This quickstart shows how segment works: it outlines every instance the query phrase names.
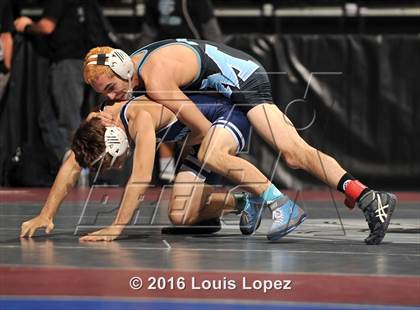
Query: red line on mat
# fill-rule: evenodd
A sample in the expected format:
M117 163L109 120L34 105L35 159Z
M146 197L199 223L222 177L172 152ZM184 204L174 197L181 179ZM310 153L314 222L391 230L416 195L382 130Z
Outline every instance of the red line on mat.
M0 201L3 203L16 203L23 202L42 203L46 200L49 190L48 188L30 188L26 189L20 188L2 188L0 191ZM109 200L114 201L118 201L123 193L123 188L98 188L94 190L91 199L94 201L101 201L106 194ZM326 190L324 191L303 191L299 192L298 200L325 201L331 201L331 193ZM65 201L68 202L83 202L86 198L90 188L75 188L68 196ZM402 202L420 202L420 192L396 192L398 200ZM160 197L162 189L161 187L153 187L147 190L146 197L147 200L156 200ZM333 198L337 201L343 201L345 197L341 193L334 191L332 193ZM169 199L170 195L170 188L166 188L162 196L163 199ZM291 197L295 197L298 192L286 189L285 193ZM218 191L226 190L226 188L220 188Z
M208 272L172 271L168 270L135 270L59 268L29 267L0 267L1 280L0 289L0 295L25 296L64 296L136 298L172 298L218 300L263 300L273 302L302 302L386 305L420 305L420 277L353 275L324 275L318 274L262 273ZM244 276L248 285L258 281L292 280L292 290L270 290L265 293L261 290L244 290L242 284ZM150 290L146 289L148 277L162 277L168 281L172 276L176 284L176 279L181 277L185 279L186 289L176 289ZM205 280L214 281L223 283L230 280L237 284L236 289L222 289L218 290L192 289L192 281L193 277L197 288ZM129 288L129 279L134 276L138 276L142 278L144 284L142 289L136 291Z

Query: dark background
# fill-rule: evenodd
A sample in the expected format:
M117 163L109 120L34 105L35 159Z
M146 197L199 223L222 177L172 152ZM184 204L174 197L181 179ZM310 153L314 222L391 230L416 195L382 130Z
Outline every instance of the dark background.
M303 137L311 144L334 157L351 173L372 187L398 189L418 189L420 182L420 76L420 1L215 1L215 11L228 44L251 54L263 63L270 75L276 104L291 118ZM41 55L42 43L16 37L14 67L8 94L0 104L0 184L8 186L49 186L59 164L48 156L48 147L43 142L43 117L49 118L48 92L42 89L42 81L47 75L48 63ZM275 153L257 137L252 136L250 153L244 155L269 175L273 174L275 182L282 187L301 188L321 185L304 172L292 170L281 164L277 166ZM142 16L141 1L100 1L104 14L123 41L133 44L141 31ZM35 18L40 14L38 1L17 1L26 14ZM18 150L24 153L24 160L17 165L13 160ZM93 106L87 92L84 114ZM315 115L313 126L305 128Z

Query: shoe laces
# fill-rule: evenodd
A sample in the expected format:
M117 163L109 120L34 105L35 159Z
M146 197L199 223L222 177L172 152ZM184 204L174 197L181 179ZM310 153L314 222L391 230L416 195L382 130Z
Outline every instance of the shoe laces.
M381 197L379 193L376 193L375 196L377 197L375 197L377 201L377 207L375 210L375 216L379 219L381 223L384 223L386 221L387 217L386 209L388 209L389 205L390 204L387 204L383 205Z

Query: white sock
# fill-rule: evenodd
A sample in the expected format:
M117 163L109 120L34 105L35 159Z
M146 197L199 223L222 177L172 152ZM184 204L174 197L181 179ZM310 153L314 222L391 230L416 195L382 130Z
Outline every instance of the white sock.
M171 181L174 179L175 173L175 163L174 158L170 157L164 157L159 159L161 160L159 161L160 165L160 178L164 180L168 180Z

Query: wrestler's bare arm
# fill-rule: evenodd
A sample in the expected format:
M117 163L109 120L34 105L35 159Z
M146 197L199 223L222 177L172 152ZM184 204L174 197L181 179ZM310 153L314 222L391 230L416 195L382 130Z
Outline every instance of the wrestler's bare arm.
M154 163L156 139L154 125L150 114L144 111L140 111L134 120L134 133L133 137L136 143L136 147L134 153L132 173L126 187L120 209L114 222L117 225L124 225L130 222L134 211L138 206L139 200L145 192L151 181Z
M21 227L20 237L29 236L27 237L32 237L35 232L38 228L46 228L46 233L48 233L54 228L53 219L62 202L77 182L81 169L76 160L72 150L70 155L61 167L56 177L53 185L49 193L46 201L39 215L34 218L23 223Z
M197 136L198 141L203 138L211 126L211 124L204 116L193 102L181 91L181 87L191 82L194 78L198 69L192 71L189 67L197 66L194 54L192 57L191 63L187 63L167 57L163 54L158 54L159 50L156 55L152 55L142 70L142 77L144 81L147 93L150 98L166 107L176 114L179 120L189 127L193 136Z
M115 219L111 225L105 228L80 238L80 241L111 241L117 238L121 233L126 225L129 224L135 211L139 206L139 204L151 180L155 154L155 147L156 141L154 125L151 115L145 111L139 111L134 119L130 121L130 134L133 138L136 144L134 152L132 173L126 186L121 204L119 210Z

